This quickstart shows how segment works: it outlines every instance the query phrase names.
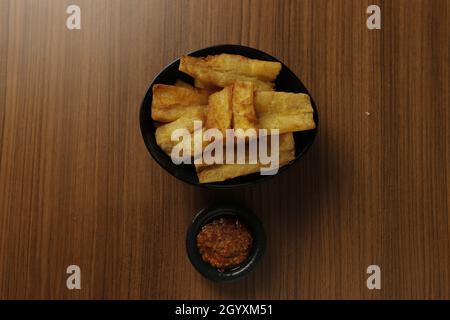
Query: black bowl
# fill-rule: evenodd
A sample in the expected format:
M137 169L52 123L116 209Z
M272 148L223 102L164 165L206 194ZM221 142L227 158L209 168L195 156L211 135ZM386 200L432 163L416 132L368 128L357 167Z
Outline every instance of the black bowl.
M318 126L318 115L313 97L311 101L314 112L314 120L316 124L316 129L294 133L295 147L295 159L285 166L280 167L276 175L261 175L258 173L239 177L222 182L204 184L200 184L197 177L194 165L180 164L182 165L175 165L169 156L165 154L156 142L155 133L157 123L151 119L152 88L154 84L173 84L177 79L181 79L193 85L193 79L189 76L178 70L180 59L177 59L162 70L153 80L144 98L140 111L140 126L142 135L146 146L152 156L157 162L161 166L168 172L177 178L190 184L203 187L220 189L241 187L255 184L264 181L281 173L298 161L311 145L316 135ZM253 48L239 45L218 45L190 52L188 55L199 57L224 53L237 54L250 58L269 61L281 62L273 57L263 52ZM275 89L279 91L310 94L304 85L288 67L282 64L282 68L275 82Z
M219 206L213 208L205 209L201 211L195 216L191 225L188 230L186 238L186 247L188 256L195 269L205 277L210 280L217 282L233 281L246 275L253 270L264 253L266 245L266 240L263 227L258 217L248 210L240 207L232 206ZM246 225L253 237L253 243L249 256L245 262L238 266L222 271L220 271L209 264L203 261L197 247L196 238L202 227L207 224L222 217L234 217Z

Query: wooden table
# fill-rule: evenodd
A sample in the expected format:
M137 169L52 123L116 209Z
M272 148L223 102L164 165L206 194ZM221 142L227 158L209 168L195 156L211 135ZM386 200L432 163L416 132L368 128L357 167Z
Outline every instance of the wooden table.
M268 1L64 0L0 0L0 298L55 299L110 299L338 299L450 298L450 129L449 78L450 0L337 1ZM154 75L168 63L188 51L221 43L243 44L263 50L285 62L305 83L317 103L320 117L319 133L312 148L297 166L271 181L244 190L208 191L188 185L167 174L149 155L142 140L138 120L139 106ZM262 220L268 236L268 251L256 271L247 278L232 284L214 284L204 279L192 267L185 253L185 232L195 212L218 201L241 204L251 208ZM366 26L367 8L372 3L381 7L382 30L369 30ZM81 266L81 290L66 289L66 267L72 264ZM81 30L66 29L67 7L72 3L81 7ZM381 291L366 288L367 267L373 264L381 266Z

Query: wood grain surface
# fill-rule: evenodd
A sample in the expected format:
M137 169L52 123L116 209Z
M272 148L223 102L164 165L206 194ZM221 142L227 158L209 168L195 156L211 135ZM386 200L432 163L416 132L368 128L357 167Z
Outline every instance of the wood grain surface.
M232 0L223 1L125 0L0 0L0 299L290 299L450 299L450 105L449 100L450 0L337 1L313 0L308 1ZM187 51L222 43L244 44L268 52L286 63L305 83L317 103L320 120L319 133L313 146L297 166L271 181L244 190L210 191L190 186L169 175L149 156L142 139L138 122L139 106L153 77L167 64ZM262 219L268 238L268 251L256 271L243 281L219 285L206 280L192 268L185 251L185 232L195 212L217 202L242 204L253 210ZM81 6L82 29L70 31L66 28L66 8L70 3ZM372 264L382 267L382 290L366 289L366 267ZM367 30L367 5L378 4L382 11L382 30ZM81 266L81 290L66 289L66 267L72 264Z

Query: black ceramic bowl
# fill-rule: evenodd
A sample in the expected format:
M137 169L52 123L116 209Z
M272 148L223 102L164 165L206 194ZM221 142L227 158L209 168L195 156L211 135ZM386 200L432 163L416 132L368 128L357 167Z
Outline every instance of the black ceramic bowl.
M188 230L186 238L186 247L188 256L195 269L205 277L210 280L217 282L222 282L235 280L244 276L253 270L265 252L266 240L263 227L258 217L246 209L234 206L219 206L213 208L205 209L201 211L195 216L191 225ZM203 261L197 247L196 238L203 226L222 217L232 217L237 219L246 225L253 238L253 244L249 256L245 262L238 266L222 271L220 271L209 264Z
M157 123L151 119L152 88L154 84L173 84L177 79L181 79L193 85L193 79L189 76L178 70L180 60L177 59L162 70L153 80L143 100L140 111L140 126L143 138L146 146L153 158L168 172L177 178L191 184L202 187L219 189L240 187L252 185L275 176L283 172L297 162L308 149L315 138L318 126L318 115L313 98L311 96L311 101L314 112L314 118L316 125L316 129L294 133L295 147L295 159L288 164L280 168L276 175L261 175L258 173L239 177L222 182L203 184L199 183L194 166L185 164L175 165L171 160L170 156L166 155L156 143L155 132ZM250 58L269 61L275 61L282 62L263 52L253 48L239 45L218 45L194 51L188 54L191 56L202 57L224 53L237 54ZM286 66L282 63L282 68L275 82L275 90L280 91L310 94L298 77Z

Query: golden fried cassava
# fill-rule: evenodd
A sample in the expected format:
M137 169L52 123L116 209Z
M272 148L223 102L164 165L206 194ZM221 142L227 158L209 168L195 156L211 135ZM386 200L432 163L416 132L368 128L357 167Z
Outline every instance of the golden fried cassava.
M153 120L164 122L168 122L173 121L181 117L190 107L195 106L197 107L201 105L207 105L208 103L209 92L205 90L192 89L176 86L159 84L153 85L153 96L151 110Z
M254 105L253 92L254 87L252 82L241 81L239 80L234 83L233 89L232 106L233 114L233 129L241 129L245 130L250 129L257 129L257 122Z
M186 56L182 57L180 63L179 70L185 72L203 83L209 83L217 86L224 87L229 85L233 85L235 81L239 80L252 82L256 90L273 90L273 82L281 69L281 64L277 62L273 62L250 59L239 55L221 54L222 55L210 56L205 58L201 58Z
M279 129L280 134L288 132L302 131L316 128L313 116L313 110L311 104L310 98L307 94L297 93L276 92L270 91L265 91L263 92L255 92L254 100L254 104L258 120L259 128L270 129Z

